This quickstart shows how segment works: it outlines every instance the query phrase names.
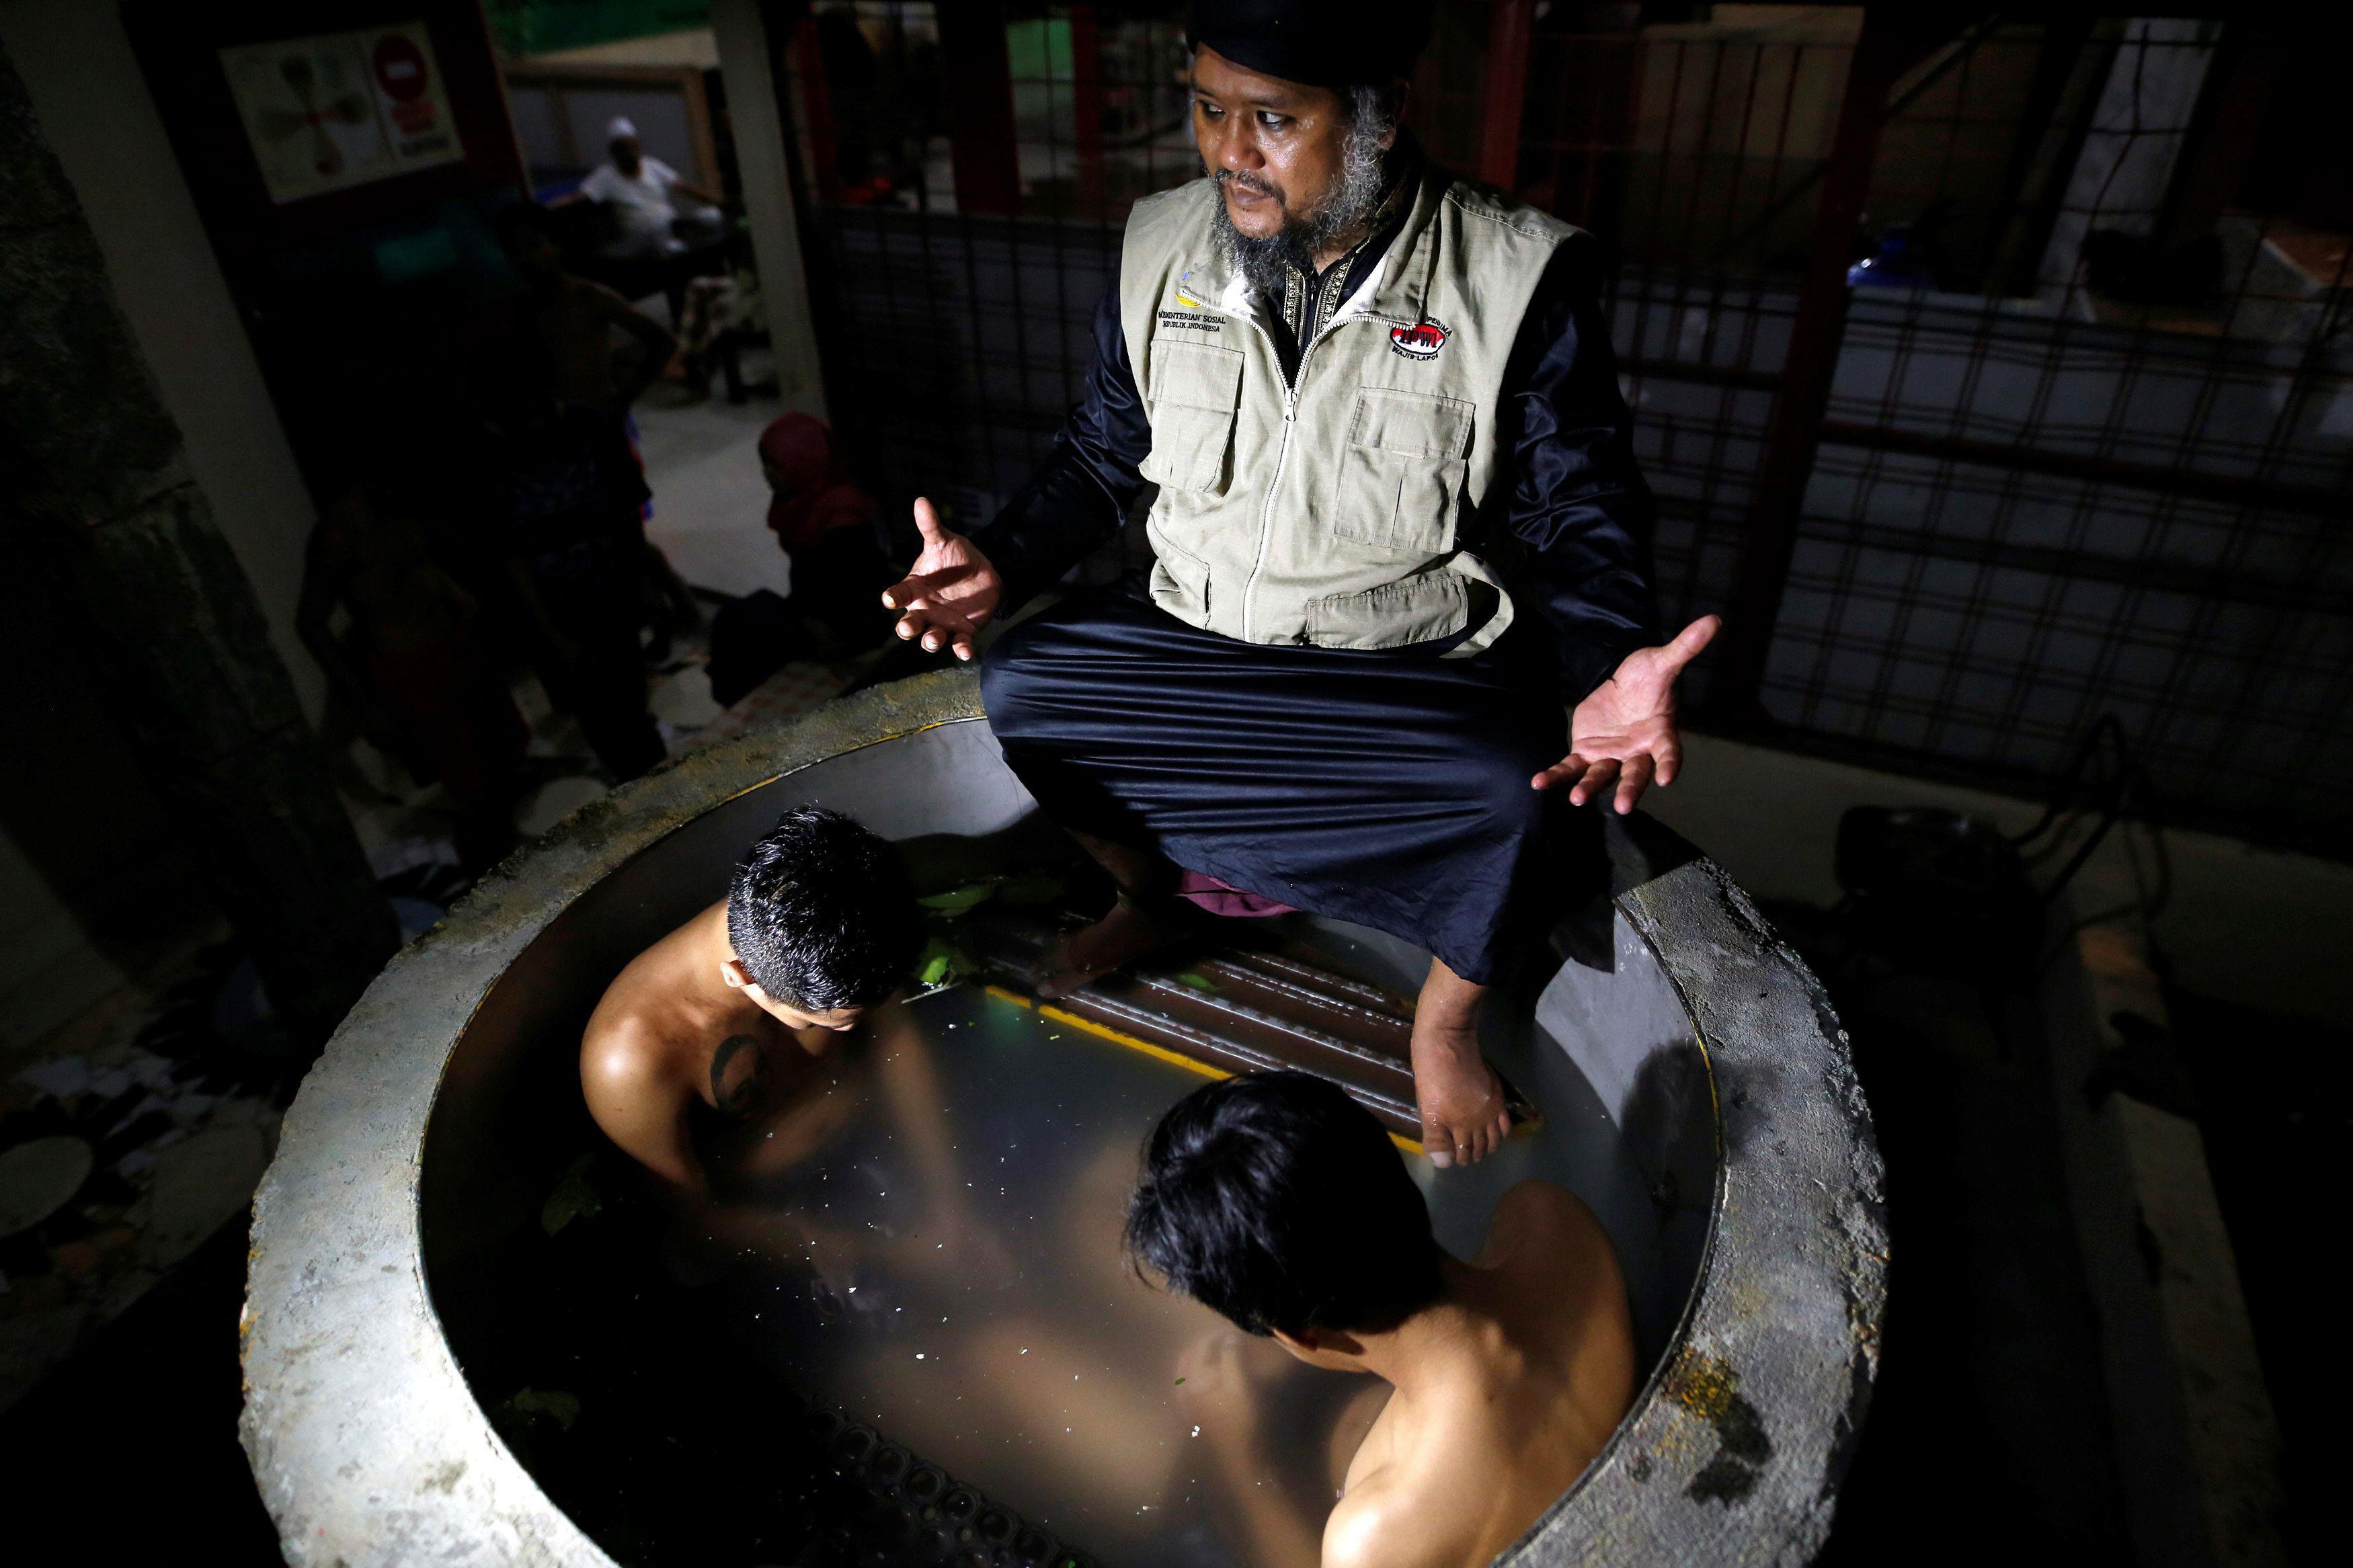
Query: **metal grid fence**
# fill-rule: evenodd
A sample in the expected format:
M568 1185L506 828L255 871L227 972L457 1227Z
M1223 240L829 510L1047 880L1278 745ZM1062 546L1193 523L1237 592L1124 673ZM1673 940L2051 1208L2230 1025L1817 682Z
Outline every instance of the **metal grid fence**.
M1437 158L1593 230L1610 259L1609 316L1642 460L1659 499L1658 577L1669 616L1725 611L1731 629L1693 682L1700 721L1725 731L2010 788L2046 784L2104 714L2117 718L2171 816L2337 855L2353 854L2353 304L2346 284L2353 191L2326 152L2328 38L2238 20L2085 18L1925 26L1909 8L1681 7L1689 21L1641 23L1638 7L1453 0L1416 73L1408 119ZM1113 281L1127 205L1198 173L1187 119L1179 5L818 5L800 15L784 50L829 396L865 476L895 502L921 489L976 522L1020 484L1081 389L1095 300Z

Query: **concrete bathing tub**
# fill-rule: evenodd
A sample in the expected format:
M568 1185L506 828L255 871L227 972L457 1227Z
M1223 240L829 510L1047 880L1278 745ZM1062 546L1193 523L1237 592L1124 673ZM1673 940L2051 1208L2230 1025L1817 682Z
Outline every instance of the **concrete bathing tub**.
M997 757L969 672L946 672L867 692L785 728L717 746L583 810L521 861L486 880L441 929L398 957L353 1011L302 1087L256 1202L244 1335L244 1444L290 1562L300 1564L609 1563L611 1557L549 1499L497 1434L469 1386L428 1290L443 1258L490 1247L530 1223L546 1189L521 1097L566 1083L578 1019L621 962L706 902L744 845L796 799L840 806L892 838L996 833L1034 808ZM1512 1564L1802 1563L1820 1545L1875 1373L1886 1256L1877 1151L1842 1034L1819 986L1721 871L1672 836L1640 820L1610 828L1613 892L1556 936L1567 960L1491 1047L1543 1104L1547 1076L1568 1075L1608 1117L1647 1197L1613 1220L1652 1363L1634 1407L1603 1455L1504 1559ZM1360 949L1409 987L1418 954L1358 932Z

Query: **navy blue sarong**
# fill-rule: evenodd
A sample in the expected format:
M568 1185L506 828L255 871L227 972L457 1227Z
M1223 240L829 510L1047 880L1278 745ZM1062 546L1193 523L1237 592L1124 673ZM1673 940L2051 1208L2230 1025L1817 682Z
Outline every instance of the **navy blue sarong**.
M1475 658L1441 659L1432 650L1361 651L1252 644L1189 626L1129 589L1079 595L1010 628L987 651L981 669L985 710L1008 763L1058 824L1117 843L1156 849L1173 863L1301 910L1382 930L1427 949L1464 979L1489 984L1502 978L1527 937L1543 931L1561 869L1553 858L1573 817L1565 791L1535 792L1530 776L1566 755L1568 731L1549 648L1518 626Z

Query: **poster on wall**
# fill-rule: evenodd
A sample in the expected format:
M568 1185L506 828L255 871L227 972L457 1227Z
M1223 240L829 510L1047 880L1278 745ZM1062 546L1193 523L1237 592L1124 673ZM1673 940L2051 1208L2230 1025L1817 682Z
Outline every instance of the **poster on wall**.
M281 205L332 191L461 161L464 156L426 24L411 23L222 48L218 53L270 200Z

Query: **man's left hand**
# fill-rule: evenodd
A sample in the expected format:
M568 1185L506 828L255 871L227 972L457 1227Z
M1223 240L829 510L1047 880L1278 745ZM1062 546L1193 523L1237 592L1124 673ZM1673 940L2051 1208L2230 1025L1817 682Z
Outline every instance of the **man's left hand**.
M1574 780L1569 797L1574 805L1602 797L1615 781L1615 810L1620 814L1630 813L1650 784L1671 784L1680 768L1680 742L1675 722L1675 686L1683 668L1708 645L1722 626L1719 617L1706 615L1690 625L1667 645L1639 649L1627 657L1611 676L1576 707L1571 721L1571 754L1532 778L1532 787L1541 791Z

